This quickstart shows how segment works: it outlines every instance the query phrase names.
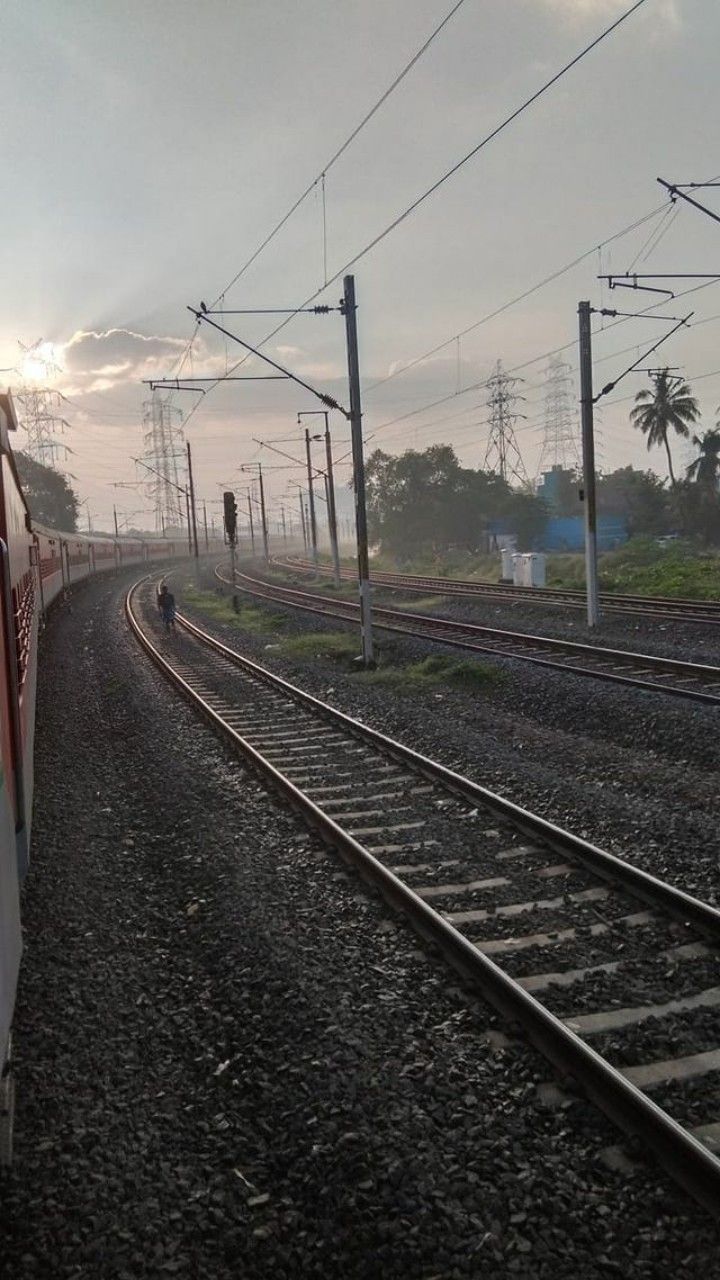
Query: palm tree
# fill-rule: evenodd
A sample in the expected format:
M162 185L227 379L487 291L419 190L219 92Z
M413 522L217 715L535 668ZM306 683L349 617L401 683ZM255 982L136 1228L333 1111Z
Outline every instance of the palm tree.
M664 445L667 452L669 473L672 486L676 485L668 436L670 428L683 437L689 437L689 428L699 419L699 406L688 385L682 378L671 377L667 367L654 375L654 390L642 390L636 396L636 406L630 413L631 422L647 436L647 448Z
M687 478L694 481L709 492L717 493L720 482L720 426L704 432L701 437L693 435L693 443L700 452L687 469Z

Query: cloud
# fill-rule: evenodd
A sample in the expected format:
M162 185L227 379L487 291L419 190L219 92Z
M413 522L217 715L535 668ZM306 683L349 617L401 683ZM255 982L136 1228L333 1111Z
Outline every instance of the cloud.
M78 329L66 342L56 345L57 355L63 370L62 383L71 385L73 395L110 390L118 386L136 384L148 379L176 376L178 360L187 347L187 339L170 335L143 334L124 328L114 328L103 331ZM210 355L201 337L196 336L193 348L193 358L184 364L183 375L190 378L200 368L205 376L225 373L225 355Z

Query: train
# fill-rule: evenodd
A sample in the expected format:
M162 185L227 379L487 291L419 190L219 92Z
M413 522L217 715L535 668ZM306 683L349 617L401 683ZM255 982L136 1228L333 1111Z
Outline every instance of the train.
M10 441L18 423L11 393L0 393L0 1166L11 1160L14 1083L11 1056L11 1032L22 948L20 910L20 887L29 867L33 788L33 753L39 630L50 606L78 583L104 573L115 573L131 565L160 564L189 556L186 540L107 537L48 529L33 521L22 490Z

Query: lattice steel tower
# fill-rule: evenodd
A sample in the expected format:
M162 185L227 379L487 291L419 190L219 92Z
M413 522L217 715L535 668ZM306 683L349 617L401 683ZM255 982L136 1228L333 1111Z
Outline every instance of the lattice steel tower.
M19 420L27 436L26 452L32 459L41 464L59 470L59 457L67 455L68 450L57 438L69 425L62 415L63 399L57 390L42 384L59 371L50 344L43 344L41 339L29 347L18 341L24 355L23 383L14 393L19 409ZM26 377L26 370L32 370L33 366L41 371L40 378Z
M515 435L514 424L521 415L514 409L519 397L513 389L520 380L505 373L502 367L502 362L498 359L494 373L488 381L488 399L490 431L482 470L498 473L506 482L512 475L524 485L529 485L529 480Z
M550 358L546 372L543 439L538 466L538 475L555 467L580 471L581 464L578 421L573 402L570 366L558 356Z
M160 533L167 527L181 528L185 521L185 514L182 495L176 486L180 486L178 462L185 458L184 436L181 411L155 394L152 399L143 403L144 461L158 474L148 480L147 491L155 509L155 528Z
M19 418L27 436L26 453L40 464L59 470L59 458L67 453L67 448L59 442L58 437L69 425L61 414L62 401L58 392L49 388L23 386L14 393L16 400L20 407Z

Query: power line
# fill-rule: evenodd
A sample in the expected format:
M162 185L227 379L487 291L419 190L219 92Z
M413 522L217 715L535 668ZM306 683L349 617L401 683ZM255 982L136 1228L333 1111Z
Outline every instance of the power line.
M442 350L505 312L564 275L601 249L630 233L665 211L666 206L659 206L600 243L593 246L512 299L414 359L405 365L364 388L366 395L387 382L405 373Z
M459 397L488 386L488 379L483 379L380 424L374 428L372 435L424 412L428 411ZM573 339L550 350L546 351L510 368L507 372L511 374L519 373L537 363L563 353L577 346L577 338ZM604 334L621 325L628 323L629 319L639 317L651 313L659 307L668 303L666 299L651 304L629 317L618 318L599 332ZM675 301L719 283L717 278L685 290L675 296ZM627 350L632 350L644 344L639 341L631 345ZM605 356L599 358L593 363L599 363L611 357ZM706 322L699 320L699 325Z
M335 283L401 224L447 181L521 115L644 4L647 0L637 0L629 9L606 28L489 133L417 198L411 204L336 272L289 316L258 344L260 348L278 334L294 317L297 313L316 299L326 288ZM199 400L187 416L186 423L199 406ZM233 365L229 372L233 372L241 364L242 360ZM217 385L224 380L220 376Z
M508 116L418 197L381 232L339 270L327 283L332 284L354 266L363 257L374 248L414 212L445 183L520 116L647 1L637 0L630 8L586 46Z
M457 0L454 5L388 87L343 142L288 210L217 296L212 305L216 306L242 277L282 229L319 183L323 183L323 209L325 204L324 182L328 173L422 57L433 42L461 7L465 0ZM174 366L181 370L193 344L196 334L195 330L184 352ZM326 269L324 274L325 284L329 284Z

